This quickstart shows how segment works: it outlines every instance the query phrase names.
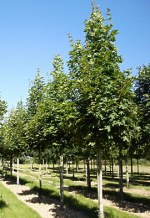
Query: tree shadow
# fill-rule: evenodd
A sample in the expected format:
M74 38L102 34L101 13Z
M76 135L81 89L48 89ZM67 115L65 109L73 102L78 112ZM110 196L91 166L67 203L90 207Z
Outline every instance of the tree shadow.
M67 175L69 176L65 175L64 174L64 179L68 179L72 181L85 181L85 178L81 177L75 177L74 175L74 177L70 175L71 176Z
M150 175L149 174L145 174L139 173L141 174L133 174L132 178L131 179L131 184L137 186L141 185L142 186L150 186Z
M108 183L102 186L105 188L116 189L118 188L118 184L116 183Z
M1 199L0 202L0 209L8 207L8 206L5 201Z
M79 185L80 186L73 186L65 187L65 190L69 192L72 192L76 194L80 194L84 196L85 197L93 199L97 199L97 188L93 187L89 189L88 187Z
M129 193L124 193L123 196L124 201L123 201L121 205L117 202L119 202L119 193L116 188L118 188L118 184L111 184L111 182L104 185L104 190L103 193L104 199L107 199L111 201L122 209L127 211L138 212L136 213L141 213L149 211L150 205L150 198L143 196L134 195ZM82 204L76 197L76 194L80 194L88 198L93 199L97 199L97 187L92 187L90 190L89 188L84 186L79 185L77 186L73 186L65 187L65 191L72 192L74 193L71 195L69 194L65 195L64 199L65 205L69 206L71 208L85 212L85 217L93 217L91 218L97 217L97 206L90 208L86 204ZM33 193L39 193L40 190L42 195L41 199L37 196L38 197L34 197L29 200L35 203L39 201L39 203L45 203L49 202L49 204L50 204L54 203L57 199L57 202L55 208L53 209L56 214L56 217L62 217L64 216L60 216L60 210L63 215L63 213L60 209L59 200L59 190L58 188L56 193L56 190L51 189L47 189L43 188L41 191L37 186L34 186L31 190L22 192L21 195L30 195ZM25 184L29 182L24 179L20 180ZM106 188L111 188L109 189L105 189ZM74 217L73 214L72 217Z
M141 213L149 211L150 205L150 198L148 198L140 196L136 196L128 193L124 193L123 196L124 201L120 203L119 200L119 192L115 190L109 190L105 189L104 191L103 189L103 195L104 199L107 199L114 203L117 206L121 208L126 211L130 211L138 213ZM66 191L73 192L76 194L81 194L85 197L93 199L97 199L97 189L96 187L92 187L91 190L84 186L70 186L65 188ZM108 188L112 188L116 189L117 186L118 188L117 184L107 184L106 186L110 187Z
M51 211L54 215L55 213L55 217L62 218L79 218L77 217L86 218L91 217L96 218L95 212L94 210L94 214L88 207L83 208L83 206L72 196L65 196L64 199L65 205L63 209L60 208L60 199L59 195L56 194L55 191L47 189L42 189L42 197L36 196L32 197L30 196L30 199L26 200L26 202L43 204L47 204L52 205L53 203L53 207L48 211ZM19 194L19 195L31 195L36 193L39 192L39 188L35 186L30 190L26 190ZM86 215L87 211L88 209L89 214L92 214L92 216L90 215L91 216ZM85 215L84 212L80 212L83 210L84 211L85 209ZM97 208L96 209L97 211Z

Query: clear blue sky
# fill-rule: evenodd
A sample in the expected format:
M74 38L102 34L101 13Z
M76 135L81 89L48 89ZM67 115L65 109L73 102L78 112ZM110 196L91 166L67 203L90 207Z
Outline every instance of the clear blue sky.
M17 102L21 99L25 102L28 94L29 84L35 77L38 67L45 78L52 68L51 64L55 55L59 53L66 63L68 57L69 45L67 33L72 35L74 39L83 39L84 35L83 31L84 27L84 20L89 18L91 11L91 0L0 0L0 95L2 99L8 102L9 108L13 106L15 107ZM122 69L133 68L133 72L136 73L136 67L150 62L150 0L95 0L95 3L100 6L103 16L105 16L107 7L111 9L112 17L114 28L119 30L116 43L120 55L122 55L124 62L121 67Z

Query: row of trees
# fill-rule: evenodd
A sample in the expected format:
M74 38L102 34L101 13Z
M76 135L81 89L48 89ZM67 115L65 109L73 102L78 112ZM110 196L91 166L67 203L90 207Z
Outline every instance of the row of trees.
M0 147L0 152L3 157L10 158L11 165L13 158L23 155L34 155L38 153L39 161L41 163L42 155L49 160L60 158L60 184L61 204L63 207L63 159L69 156L73 158L79 156L86 160L89 170L89 158L97 157L98 192L99 208L99 217L103 217L102 188L102 159L118 159L120 175L119 185L120 189L120 201L123 201L123 181L122 160L132 156L136 153L146 155L150 151L150 65L141 67L140 66L137 78L132 77L130 70L120 71L120 65L123 59L118 54L115 44L117 30L113 30L113 26L111 20L110 12L108 9L106 20L102 15L98 7L94 5L89 20L85 20L85 40L82 44L80 40L74 41L70 36L70 42L71 48L69 52L68 69L68 73L64 73L64 66L62 58L59 54L54 58L53 65L53 70L50 74L49 80L45 82L39 71L29 89L29 93L26 104L19 102L16 108L11 111L1 124L0 133L1 142ZM6 105L2 100L0 103L0 119L6 110ZM90 188L90 172L89 174L88 184Z

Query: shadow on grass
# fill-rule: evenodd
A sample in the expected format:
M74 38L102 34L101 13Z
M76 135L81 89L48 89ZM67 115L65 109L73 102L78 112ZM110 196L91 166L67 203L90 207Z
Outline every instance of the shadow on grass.
M65 187L66 193L64 197L64 201L67 206L74 209L80 211L78 210L82 211L87 215L84 217L90 217L94 218L98 217L97 214L97 204L96 204L90 208L88 204L86 204L85 200L80 201L80 200L76 194L80 194L85 197L87 197L93 199L97 199L97 188L92 186L91 190L84 186L68 186L70 187ZM150 207L150 198L143 197L138 195L126 193L124 193L124 200L121 205L121 208L122 208L127 211L132 210L133 212L137 212L139 213L148 211ZM43 188L41 192L42 196L42 198L37 197L33 197L30 201L35 202L40 201L40 203L46 203L47 201L47 197L50 197L49 204L53 203L53 200L57 200L58 202L55 209L57 214L58 207L59 209L59 189L57 189L47 188L49 189ZM103 191L103 195L105 199L108 199L112 201L117 205L120 206L118 203L119 195L119 193L115 190L107 190L107 189ZM35 192L39 193L40 191L39 187L38 186L34 186L29 192L27 191L24 192L25 195L30 194L34 191ZM23 184L32 183L24 179L20 179L20 183ZM110 183L105 186L110 186ZM106 217L110 217L107 215L106 213ZM16 182L16 179L14 176L14 177ZM112 188L114 187L109 187ZM70 193L73 192L75 193Z
M149 174L145 174L139 173L141 174L133 174L131 182L132 185L138 186L142 185L140 186L150 186L150 175Z
M8 207L8 206L5 201L1 199L0 202L0 210L4 208Z
M74 177L76 176L73 177L70 173L70 176L64 175L64 179L68 179L72 181L85 181L85 178L81 177Z
M60 201L59 192L56 192L56 190L54 190L43 188L41 191L41 197L36 197L30 198L27 202L35 203L50 204L48 205L54 204L54 205L51 209L52 212L55 213L55 217L75 217L73 218L79 217L87 217L97 218L97 206L93 207L94 208L89 208L86 204L82 204L82 203L78 201L78 199L70 194L69 196L67 195L64 196L64 202L65 206L62 210L60 207ZM34 186L31 190L25 191L23 191L20 195L29 195L37 193L39 193L40 189L36 186ZM71 208L71 211L68 209ZM80 215L82 214L82 216ZM82 210L82 213L81 212Z
M102 186L105 188L116 189L118 188L118 184L116 183L108 183Z
M123 201L121 205L119 202L119 192L118 192L114 190L104 190L103 193L104 199L106 199L110 200L120 207L127 211L131 211L139 213L149 211L150 205L150 198L143 197L139 195L133 195L128 193L124 193L123 196L124 201ZM76 191L75 192L75 193L80 194L88 198L95 199L97 199L97 188L94 187L89 190L87 187L79 186L71 186L64 189L70 192ZM109 183L108 185L110 185Z
M4 180L8 181L5 183L10 184L16 184L17 183L16 178L16 176L10 175L6 175L4 178ZM27 185L25 184L29 183L26 179L20 178L19 181L21 185ZM32 183L31 181L30 183Z
M82 186L78 185L80 186L73 186L65 187L65 190L69 192L75 192L76 194L80 194L84 196L85 197L93 199L97 199L97 188L93 187L89 189L88 187Z

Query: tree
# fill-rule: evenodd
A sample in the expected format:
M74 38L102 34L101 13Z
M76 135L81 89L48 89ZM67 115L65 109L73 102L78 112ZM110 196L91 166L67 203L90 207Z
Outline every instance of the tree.
M150 64L146 66L146 65L143 66L138 68L138 76L136 81L135 86L136 102L139 108L139 116L141 131L141 137L139 142L140 144L140 152L140 154L144 147L145 149L145 153L147 157L149 157L150 151L150 110Z
M10 158L10 166L12 171L12 162L13 158L18 157L23 154L25 154L25 152L27 149L27 147L25 137L25 125L27 121L27 116L26 111L22 102L23 101L18 102L18 103L16 108L12 110L6 119L2 127L3 143L3 155Z
M4 101L0 99L0 121L2 121L4 117L4 115L7 111L7 103Z
M4 116L7 111L7 103L4 101L0 99L0 153L2 156L3 150L3 140L2 131L2 127L4 120Z
M42 98L43 94L44 96L44 91L45 85L44 80L40 73L39 68L37 74L32 84L32 85L29 90L29 96L27 100L27 105L28 121L26 125L26 140L29 145L31 153L36 151L37 153L38 151L39 163L39 187L40 185L39 193L39 197L41 197L42 182L41 175L41 154L42 150L44 150L44 140L42 132L43 128L42 123L37 120L40 118L39 113L37 116L38 107Z
M69 83L67 75L63 73L63 62L59 54L58 56L54 57L53 66L54 69L51 74L53 76L53 80L48 82L44 89L44 93L38 105L37 111L34 117L35 124L33 126L31 122L31 128L35 126L35 130L34 130L37 134L38 138L38 142L43 142L46 148L54 151L60 158L60 183L61 207L63 207L63 156L68 143L68 133L66 130L68 127L68 111L70 110L68 98L69 92ZM31 132L29 129L27 131Z
M134 96L133 97L132 86L133 81L128 72L121 72L119 66L123 59L118 54L114 43L116 38L117 30L112 30L113 25L110 22L110 10L107 11L108 19L103 18L99 9L97 6L93 6L90 19L85 21L85 43L83 46L79 40L75 42L71 39L71 45L72 49L70 52L70 58L68 62L73 93L72 94L75 106L77 110L76 124L76 128L85 142L88 149L89 145L96 152L97 156L98 180L99 217L103 217L102 183L102 159L104 150L113 143L115 144L119 151L119 159L122 160L122 153L124 149L127 149L130 144L133 133L136 127L136 112L137 114L136 106L133 100ZM121 172L120 186L121 186L120 190L122 193L122 172ZM120 161L121 170L123 169Z
M29 117L31 117L35 115L37 110L38 105L42 97L43 93L43 89L45 84L44 83L43 77L41 75L39 70L38 68L37 74L34 80L31 84L31 86L29 90L29 97L27 99L27 110Z
M38 120L40 116L38 114L36 117L37 110L43 95L44 95L45 87L44 79L41 75L39 70L38 68L37 74L35 77L34 81L32 81L32 84L29 90L29 95L27 99L27 107L28 121L26 127L26 137L27 143L28 143L31 150L35 150L39 152L39 162L41 162L41 147L43 142L42 139L41 134L42 136L42 123L41 126L38 126L39 123Z

